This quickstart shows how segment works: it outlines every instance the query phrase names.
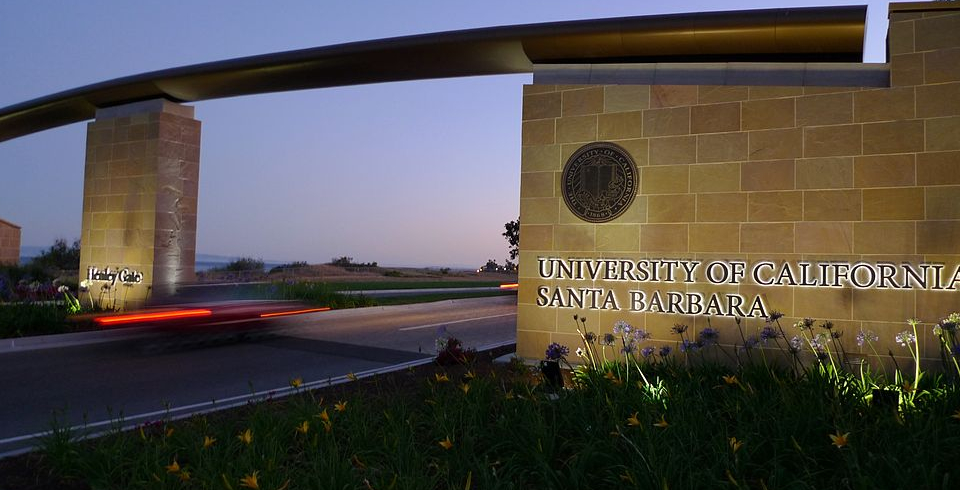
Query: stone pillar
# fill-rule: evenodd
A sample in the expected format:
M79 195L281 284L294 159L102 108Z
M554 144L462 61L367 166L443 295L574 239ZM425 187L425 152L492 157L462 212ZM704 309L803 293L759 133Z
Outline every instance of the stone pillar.
M199 169L200 122L194 119L194 108L162 100L152 100L98 110L94 121L88 124L82 219L80 281L88 280L89 297L105 306L126 309L141 307L152 299L173 294L176 284L195 280L196 221Z

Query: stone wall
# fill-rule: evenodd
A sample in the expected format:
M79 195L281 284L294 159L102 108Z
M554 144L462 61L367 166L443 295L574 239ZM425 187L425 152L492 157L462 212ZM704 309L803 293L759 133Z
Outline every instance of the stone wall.
M670 327L681 322L696 330L707 326L708 317L538 305L538 287L605 287L625 298L631 289L651 293L664 285L630 281L609 283L541 278L537 258L619 258L631 260L662 258L756 262L938 263L951 273L960 262L960 10L912 11L892 12L889 39L891 84L890 88L832 87L585 85L530 85L523 87L520 276L517 352L524 357L540 358L549 341L579 346L573 315L585 316L590 330L606 333L618 319L647 329L659 343L674 342ZM805 317L832 321L855 352L853 338L861 328L878 333L877 352L908 353L894 343L894 334L905 329L908 317L931 323L960 308L959 291L760 286L748 277L737 285L681 284L670 288L705 294L726 293L761 297L770 308L785 313L784 326ZM572 215L563 199L559 179L566 161L579 147L594 141L612 141L627 150L636 162L640 177L636 198L625 214L608 223L590 224ZM739 339L733 318L708 319L730 344ZM921 346L931 356L938 355L931 335L922 335ZM761 319L746 320L748 332L763 326Z
M19 260L21 244L21 231L20 227L12 223L0 219L0 264L11 264L15 265L19 264Z

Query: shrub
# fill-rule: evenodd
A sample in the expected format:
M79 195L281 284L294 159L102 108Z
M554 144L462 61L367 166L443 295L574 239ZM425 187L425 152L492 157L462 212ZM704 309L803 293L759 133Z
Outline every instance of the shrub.
M232 261L222 268L223 270L235 272L256 271L263 271L265 266L263 261L259 259L255 259L248 257L243 257Z

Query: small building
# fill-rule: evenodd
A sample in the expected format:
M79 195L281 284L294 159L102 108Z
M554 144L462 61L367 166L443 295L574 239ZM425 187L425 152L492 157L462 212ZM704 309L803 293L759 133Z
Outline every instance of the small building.
M0 218L0 264L7 264L18 265L19 261L21 241L21 228L17 225L4 220Z

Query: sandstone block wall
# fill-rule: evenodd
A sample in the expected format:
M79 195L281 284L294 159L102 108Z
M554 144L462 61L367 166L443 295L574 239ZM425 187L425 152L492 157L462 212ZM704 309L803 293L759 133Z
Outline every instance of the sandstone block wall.
M15 265L19 264L19 260L21 244L21 231L20 227L12 223L0 219L0 264L10 264Z
M517 352L524 357L539 358L549 341L580 346L572 315L586 316L589 329L606 333L618 319L648 329L660 343L674 342L670 327L681 322L696 330L707 326L707 317L537 306L538 285L583 287L583 281L541 279L537 270L538 258L669 258L757 262L763 260L794 263L806 261L941 263L950 271L960 263L960 10L892 12L889 35L891 84L889 88L838 87L571 85L528 85L523 88L520 275ZM911 317L930 323L960 308L960 291L790 287L762 287L748 279L739 285L687 284L682 290L702 293L725 292L762 296L770 308L785 313L784 325L805 317L833 321L856 352L853 338L861 328L879 334L878 352L908 355L893 339ZM584 143L609 140L625 148L636 162L641 180L634 202L624 215L606 224L582 222L567 209L561 193L560 176L566 159ZM732 342L737 329L731 318L711 318L722 337ZM651 291L656 285L630 282L604 285L625 295L629 289ZM931 335L921 335L921 346L932 358L938 355ZM752 332L763 323L752 319L745 323Z

